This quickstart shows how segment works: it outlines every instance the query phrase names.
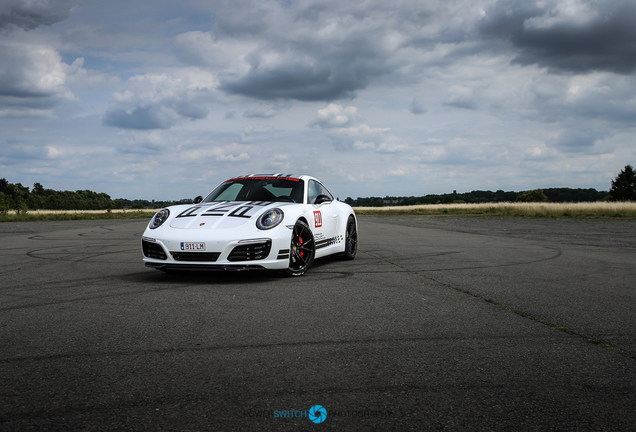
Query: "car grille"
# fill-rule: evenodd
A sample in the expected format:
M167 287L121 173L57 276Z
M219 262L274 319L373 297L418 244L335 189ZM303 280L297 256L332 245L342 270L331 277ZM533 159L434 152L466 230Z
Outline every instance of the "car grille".
M220 256L220 252L188 252L170 251L171 254L174 260L178 261L201 262L213 262L217 261L218 257Z
M271 240L267 240L260 243L252 243L236 246L228 256L228 261L250 261L266 259L270 252L272 243Z
M145 257L150 258L162 260L166 260L167 256L164 250L161 245L143 240L142 241L142 250Z

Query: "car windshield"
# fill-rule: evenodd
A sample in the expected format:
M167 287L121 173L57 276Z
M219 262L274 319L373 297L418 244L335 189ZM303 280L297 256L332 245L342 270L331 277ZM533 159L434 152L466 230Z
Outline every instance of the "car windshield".
M202 202L237 201L254 201L277 202L286 202L303 203L304 192L303 183L300 179L290 178L266 177L249 177L245 178L232 179L225 182L212 191Z

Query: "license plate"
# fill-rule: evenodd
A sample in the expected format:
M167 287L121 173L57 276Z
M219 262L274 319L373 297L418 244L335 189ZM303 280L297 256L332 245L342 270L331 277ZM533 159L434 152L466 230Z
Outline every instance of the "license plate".
M186 251L205 251L206 247L205 243L201 242L198 243L194 242L181 242L180 247L181 245L181 250Z

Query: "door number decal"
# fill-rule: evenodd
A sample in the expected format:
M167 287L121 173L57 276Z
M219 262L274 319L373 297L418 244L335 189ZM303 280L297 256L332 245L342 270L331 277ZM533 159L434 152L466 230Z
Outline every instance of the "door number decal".
M315 227L316 228L322 227L322 216L320 211L314 211L314 215Z

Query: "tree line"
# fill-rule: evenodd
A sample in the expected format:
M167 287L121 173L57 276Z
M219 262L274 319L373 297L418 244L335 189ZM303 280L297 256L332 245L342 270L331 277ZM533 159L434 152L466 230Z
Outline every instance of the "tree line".
M11 210L21 211L42 209L61 210L98 210L112 208L115 206L110 196L104 193L97 193L89 190L67 191L57 191L45 188L39 183L34 183L32 190L20 183L13 184L2 178L0 181L0 212L5 212Z
M168 201L113 199L106 193L98 193L90 190L60 191L45 188L39 183L35 183L31 189L19 183L13 184L1 177L0 182L0 213L5 213L9 210L15 210L19 212L25 212L29 210L102 210L128 208L137 209L163 207L183 203L191 203L193 200Z
M498 190L496 192L479 190L463 193L431 194L417 197L413 196L405 197L388 196L384 197L369 197L353 199L349 197L344 201L353 206L367 207L396 206L427 204L474 203L507 202L585 202L608 201L636 201L636 172L631 165L626 165L612 181L610 191L598 191L592 188L587 189L557 188L540 189L517 192Z
M529 201L574 202L591 202L609 199L609 193L605 191L598 191L594 189L550 188L519 192L498 190L494 192L490 191L477 190L461 193L456 192L443 194L429 194L421 196L411 196L359 197L355 200L349 197L344 201L353 206L368 207L416 205L421 204L479 203Z

